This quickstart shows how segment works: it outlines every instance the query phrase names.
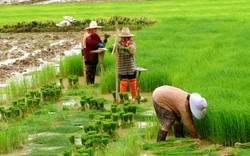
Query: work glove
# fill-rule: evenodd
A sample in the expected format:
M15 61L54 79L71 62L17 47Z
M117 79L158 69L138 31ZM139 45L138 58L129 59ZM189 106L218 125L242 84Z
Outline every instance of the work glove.
M104 45L102 43L98 43L98 47L103 48L104 48Z

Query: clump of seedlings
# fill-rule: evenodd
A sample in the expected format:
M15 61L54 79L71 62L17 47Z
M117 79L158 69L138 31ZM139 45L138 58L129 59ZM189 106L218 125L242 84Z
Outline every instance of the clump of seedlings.
M59 77L59 80L61 88L64 89L63 78L64 77Z
M69 89L75 89L79 88L79 77L76 75L69 75L68 78Z
M88 110L97 110L104 111L104 104L105 100L102 98L97 98L82 96L80 102L81 106L81 110L83 111Z
M124 101L123 105L110 104L110 110L104 112L104 99L100 98L96 98L84 96L82 96L80 102L82 110L100 110L103 112L98 112L99 116L94 118L96 113L89 111L89 116L90 122L84 124L83 126L84 132L81 137L81 145L77 145L68 150L64 152L64 155L70 155L74 152L75 155L94 155L96 150L104 150L107 146L109 142L114 141L119 137L117 130L119 128L127 128L133 126L133 122L136 111L137 105L131 104L128 100ZM73 142L72 140L71 138L71 142Z
M1 107L0 112L2 116L2 117L5 121L12 118L18 120L27 116L28 113L32 113L35 110L39 108L39 105L41 101L40 95L38 91L32 91L28 93L26 93L26 96L18 99L19 100L13 101L11 106L7 108Z
M122 103L129 100L129 93L127 92L119 92L118 94L120 99L120 103ZM116 91L112 91L112 95L114 100L115 103L116 101Z
M58 101L62 93L62 89L61 87L56 85L56 83L51 83L43 85L41 89L42 95L43 102L44 101Z

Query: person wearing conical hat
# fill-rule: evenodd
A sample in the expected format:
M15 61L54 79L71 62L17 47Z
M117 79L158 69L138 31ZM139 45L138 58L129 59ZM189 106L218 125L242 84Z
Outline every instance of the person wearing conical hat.
M201 138L200 134L199 134L194 126L192 115L198 119L202 119L205 115L207 106L206 100L197 93L190 94L178 88L170 86L164 85L166 86L161 86L155 89L152 94L153 104L156 114L158 120L162 127L158 132L157 142L161 141L165 141L168 132L174 124L174 131L175 137L180 137L184 138L183 127L181 123L181 120L189 132L192 137L197 138Z
M128 83L129 81L131 96L133 98L135 98L137 93L136 92L136 71L134 70L135 66L135 59L134 55L136 51L136 45L132 38L132 37L136 35L130 33L130 31L128 27L123 27L119 35L119 36L121 39L118 43L118 77L120 81L120 92L126 92L127 90Z
M103 28L100 26L98 26L96 21L91 21L89 25L89 27L85 28L86 31L84 35L83 34L82 45L82 53L86 67L86 78L87 84L93 84L95 80L96 67L98 62L98 54L96 53L91 53L91 51L96 50L99 48L103 48L105 44L103 43L102 42L98 34L97 33L97 29ZM106 37L104 42L107 42L107 38Z

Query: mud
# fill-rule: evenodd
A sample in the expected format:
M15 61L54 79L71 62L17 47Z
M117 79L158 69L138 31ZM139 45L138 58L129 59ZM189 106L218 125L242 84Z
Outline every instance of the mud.
M75 47L80 46L81 33L71 32L66 32L62 33L31 33L9 34L0 34L0 83L5 83L6 80L17 73L22 73L26 72L28 68L37 67L46 62L48 62L57 57L64 56L66 51L68 51Z

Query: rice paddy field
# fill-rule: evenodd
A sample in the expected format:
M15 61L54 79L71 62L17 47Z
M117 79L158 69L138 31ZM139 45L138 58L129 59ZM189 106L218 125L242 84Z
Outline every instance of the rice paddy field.
M250 2L246 0L194 0L186 1L182 0L174 1L136 1L69 3L42 5L24 5L0 6L0 26L35 20L46 20L61 21L64 14L78 19L85 18L93 19L98 18L109 18L113 16L139 17L144 16L157 21L155 25L131 32L137 36L133 38L137 46L135 57L137 66L149 69L141 75L140 84L142 95L149 100L137 106L137 111L132 123L112 131L112 138L106 147L95 146L95 155L209 155L250 155L249 145L250 139L250 96L249 92L250 82L250 54L249 50L250 40ZM1 120L0 139L0 153L6 155L47 155L66 155L69 149L79 151L77 147L70 143L69 136L74 134L75 140L81 138L87 123L92 122L98 122L99 116L104 112L97 110L82 110L80 101L85 97L105 98L105 110L110 110L113 103L111 91L115 90L115 56L106 51L104 59L105 75L100 77L95 85L87 86L80 81L77 87L68 87L67 76L80 73L75 69L78 73L61 71L64 78L65 87L57 99L42 99L39 106L27 111L27 115L20 119ZM147 112L152 112L151 94L154 89L162 85L169 85L178 87L190 93L197 92L206 98L208 106L205 118L201 120L195 120L195 126L204 138L200 140L193 139L188 136L184 139L177 139L170 133L165 143L155 143L156 136L159 125L153 113L147 116ZM80 63L81 56L77 55L60 62L60 69L65 69L73 66L77 69L83 69ZM40 80L47 84L46 73L52 77L47 77L49 82L53 80L59 84L59 80L54 69L45 68L44 74L38 75L35 81ZM30 89L23 89L27 86L40 91L40 87L35 89L29 84L22 84L20 88L13 80L12 87L17 87L15 96ZM1 95L0 100L3 100L7 90L0 90ZM110 37L107 47L114 43L114 36ZM137 123L151 123L142 128ZM8 101L4 106L11 105L12 101ZM123 110L124 104L117 109ZM73 106L69 104L73 100ZM107 33L114 34L115 31ZM105 33L100 30L100 34ZM90 156L91 151L87 151ZM78 66L75 62L79 62Z

